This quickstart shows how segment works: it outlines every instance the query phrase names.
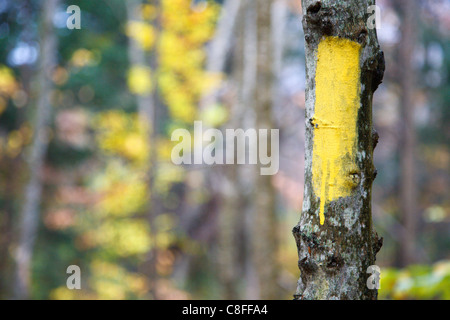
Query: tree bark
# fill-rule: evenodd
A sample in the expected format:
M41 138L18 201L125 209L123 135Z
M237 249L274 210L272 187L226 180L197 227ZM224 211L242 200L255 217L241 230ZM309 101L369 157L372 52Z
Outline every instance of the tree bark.
M16 272L14 284L14 296L18 299L24 299L29 298L30 292L30 279L32 255L38 226L39 216L39 208L41 200L42 186L42 171L48 144L48 132L47 127L51 114L51 106L50 99L52 84L51 75L56 63L57 39L53 29L53 17L56 11L59 0L49 0L42 3L42 17L41 46L39 70L37 76L40 86L37 96L36 109L34 125L34 138L31 147L31 153L28 160L30 177L25 189L24 200L21 215L18 245L15 252Z
M371 188L376 172L373 162L373 151L379 138L372 126L372 97L384 75L384 57L377 40L376 29L366 25L372 13L368 8L375 4L374 0L349 0L343 1L321 0L302 0L306 63L306 114L305 177L304 198L300 221L293 231L298 248L300 277L294 299L377 299L377 289L368 289L367 280L370 274L366 273L369 266L374 265L376 256L382 244L382 240L373 229L371 213Z

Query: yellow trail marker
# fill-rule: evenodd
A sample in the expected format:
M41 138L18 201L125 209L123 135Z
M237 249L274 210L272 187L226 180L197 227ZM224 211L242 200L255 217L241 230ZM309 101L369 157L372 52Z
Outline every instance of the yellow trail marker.
M316 86L315 93L316 97L314 118L312 122L314 126L314 135L312 169L314 191L316 195L320 194L320 224L323 225L325 220L325 204L342 197L349 196L356 184L353 178L359 171L356 164L357 122L357 115L360 103L359 93L360 89L360 69L359 62L361 47L358 43L350 40L336 37L326 37L318 45L315 81Z

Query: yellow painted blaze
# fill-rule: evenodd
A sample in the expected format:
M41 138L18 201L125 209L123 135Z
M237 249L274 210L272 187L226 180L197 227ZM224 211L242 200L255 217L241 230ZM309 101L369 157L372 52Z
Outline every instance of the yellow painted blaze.
M359 171L356 165L357 117L360 101L359 95L360 87L360 72L359 61L361 46L356 42L338 37L327 37L318 44L316 73L315 77L316 91L315 111L313 120L314 130L313 157L312 165L313 185L315 194L320 196L320 224L323 225L325 220L325 204L342 197L349 196L356 183L352 178Z

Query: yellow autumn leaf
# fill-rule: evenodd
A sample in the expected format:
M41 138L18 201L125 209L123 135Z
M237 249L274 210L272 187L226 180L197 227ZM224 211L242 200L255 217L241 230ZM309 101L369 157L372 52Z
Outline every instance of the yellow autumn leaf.
M97 241L100 244L109 251L121 257L125 257L147 253L151 246L151 242L149 234L148 225L145 220L131 219L120 219L122 220L106 221L98 228L96 233Z
M5 66L1 65L0 66L0 94L3 94L9 97L13 95L16 90L18 89L18 85L17 84L13 73L12 70Z
M147 50L151 49L154 43L155 39L155 32L153 26L148 23L143 22L139 21L132 21L127 24L126 28L126 32L127 36L132 38L140 45L142 49Z
M201 117L204 123L212 127L217 127L224 123L227 119L228 117L228 113L226 109L222 105L216 104L205 109L202 113Z
M146 20L150 20L155 18L157 13L157 8L156 10L155 6L148 4L143 4L141 7L141 14L142 18Z
M82 48L75 51L72 56L71 61L74 66L79 67L84 67L93 63L94 63L94 55L91 51Z
M145 95L151 93L152 88L151 71L149 68L141 66L133 66L128 73L128 85L131 92L135 94L141 95Z

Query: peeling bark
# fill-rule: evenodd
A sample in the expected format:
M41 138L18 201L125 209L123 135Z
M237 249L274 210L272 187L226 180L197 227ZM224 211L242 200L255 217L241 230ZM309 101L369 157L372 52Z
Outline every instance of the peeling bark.
M306 63L306 139L304 199L300 221L293 231L299 254L298 265L301 273L294 299L377 299L377 290L367 288L367 268L375 263L375 257L382 244L382 240L373 229L371 213L371 188L376 172L373 162L373 153L378 137L372 126L372 96L384 76L384 57L377 40L376 29L369 29L366 24L369 18L368 7L375 4L373 0L322 1L312 0L302 0ZM324 83L316 83L318 76L318 56L323 60L319 63L324 65L324 57L331 57L330 66L320 67L327 71L339 70L329 84L327 92L322 91ZM355 52L356 64L336 65L341 61L353 58L345 56L347 52ZM345 92L332 92L342 87L356 95L354 104ZM318 118L320 101L325 101L320 112L329 116L326 122ZM335 145L322 133L334 129ZM325 41L329 41L329 49L325 48L323 56L318 49L324 47ZM337 168L334 173L327 169L326 163ZM326 98L316 96L317 92L321 95L332 95ZM354 135L354 143L346 141ZM318 185L323 188L323 193L318 190ZM324 178L317 182L317 175ZM347 119L353 114L356 119ZM355 127L348 127L352 122ZM338 122L340 116L344 121ZM353 80L352 73L357 75Z

